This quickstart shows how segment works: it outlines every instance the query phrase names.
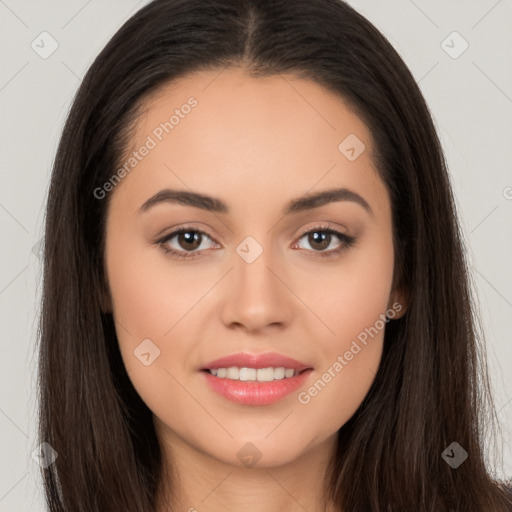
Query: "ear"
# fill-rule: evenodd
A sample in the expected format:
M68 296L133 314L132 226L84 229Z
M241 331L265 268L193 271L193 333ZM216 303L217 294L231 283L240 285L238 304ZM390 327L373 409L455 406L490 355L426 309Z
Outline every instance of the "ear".
M105 275L106 275L104 268L102 273L100 270L99 281L98 294L98 298L100 305L101 312L105 314L113 312L111 297L109 289Z
M100 291L100 304L101 312L106 314L107 313L112 313L112 306L110 294L105 285L102 285Z
M401 286L395 289L391 294L388 304L387 316L392 320L398 319L404 316L408 309L409 303L409 295L408 291L405 287Z

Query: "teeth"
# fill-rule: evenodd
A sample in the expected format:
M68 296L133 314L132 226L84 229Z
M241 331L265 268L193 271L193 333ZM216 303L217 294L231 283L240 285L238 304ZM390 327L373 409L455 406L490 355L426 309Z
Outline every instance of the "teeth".
M219 378L227 378L232 380L249 381L270 382L270 381L293 377L299 373L299 371L292 369L286 369L283 367L273 368L271 367L258 369L243 367L241 368L235 367L211 369L208 371L213 375Z

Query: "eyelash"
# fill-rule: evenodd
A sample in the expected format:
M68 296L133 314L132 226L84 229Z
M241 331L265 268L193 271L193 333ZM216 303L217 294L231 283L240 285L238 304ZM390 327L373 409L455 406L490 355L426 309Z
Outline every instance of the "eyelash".
M315 232L335 235L341 243L338 248L327 251L307 251L314 252L316 256L323 258L330 258L338 255L345 250L353 246L357 242L357 237L345 234L326 226L318 226L303 233L296 241L300 241L304 236ZM191 227L184 226L174 231L155 242L156 245L160 246L165 253L176 259L194 259L199 256L201 251L192 252L188 251L178 251L169 247L167 244L172 238L183 233L198 233L206 236L211 239L214 239L210 234L200 229Z

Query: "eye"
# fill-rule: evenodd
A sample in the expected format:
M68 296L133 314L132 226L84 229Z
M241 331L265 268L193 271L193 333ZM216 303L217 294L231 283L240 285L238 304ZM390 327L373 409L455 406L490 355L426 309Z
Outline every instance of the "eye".
M209 234L202 230L195 228L183 227L170 233L156 242L166 252L177 258L193 258L199 255L200 250L211 248L217 244L212 239ZM203 244L205 237L209 238L213 242ZM175 237L174 246L170 245Z
M306 237L307 242L313 250L308 252L314 252L321 257L331 257L339 255L343 251L353 246L356 241L356 237L345 234L338 231L327 226L319 226L305 233L298 239L301 240ZM336 238L338 239L338 245L334 248L326 251L325 249L329 247ZM294 244L294 249L298 246L301 248L299 243Z
M168 234L156 242L165 252L178 259L183 258L188 258L192 259L200 256L201 251L219 246L208 233L200 229L184 226ZM307 242L313 249L306 251L314 253L314 256L327 257L334 257L355 244L356 237L345 234L338 231L327 226L319 226L304 233L299 239L299 241L307 236ZM325 250L337 239L339 243L333 249ZM304 249L297 241L292 248ZM209 244L205 241L205 237L210 240Z

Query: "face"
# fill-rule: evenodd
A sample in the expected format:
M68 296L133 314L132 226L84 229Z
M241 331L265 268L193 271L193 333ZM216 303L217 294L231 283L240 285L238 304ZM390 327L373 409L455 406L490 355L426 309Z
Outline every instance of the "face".
M401 299L392 288L394 257L389 194L373 166L371 132L340 98L313 82L288 75L252 79L241 70L194 73L160 90L145 103L118 174L122 178L103 187L111 194L107 220L105 259L111 311L114 316L121 354L133 386L153 413L158 432L171 443L180 443L224 463L242 465L246 454L259 458L259 466L286 464L335 437L337 431L353 415L370 388L381 359L386 315L396 318L403 314ZM326 191L338 191L326 197L308 200ZM235 360L214 362L234 354Z

